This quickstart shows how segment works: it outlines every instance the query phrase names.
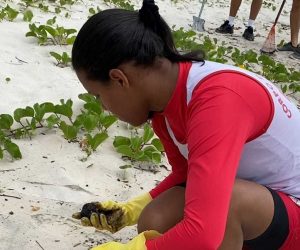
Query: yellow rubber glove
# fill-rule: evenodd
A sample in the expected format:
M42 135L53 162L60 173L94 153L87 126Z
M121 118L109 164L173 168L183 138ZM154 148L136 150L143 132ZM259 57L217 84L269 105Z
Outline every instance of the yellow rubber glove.
M76 219L81 219L81 224L84 226L92 226L100 230L106 230L114 233L118 231L126 226L135 225L137 222L141 213L144 208L152 199L149 193L145 193L125 203L119 203L112 201L98 202L88 203L84 205L81 212L75 213L72 217Z
M119 243L117 242L112 242L106 243L102 245L93 248L90 250L147 250L146 246L145 244L146 240L153 239L161 235L161 234L156 231L152 230L148 231L146 231L142 233L141 233L136 237L130 241L126 244Z

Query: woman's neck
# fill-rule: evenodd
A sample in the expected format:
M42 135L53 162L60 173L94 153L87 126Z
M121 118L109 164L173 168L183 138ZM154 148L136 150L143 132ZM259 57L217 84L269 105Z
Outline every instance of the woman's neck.
M168 59L162 58L157 62L156 62L152 72L151 73L151 83L145 85L147 89L147 94L149 98L150 107L151 111L159 112L163 111L169 102L172 96L175 89L178 77L179 69L179 63L171 63Z

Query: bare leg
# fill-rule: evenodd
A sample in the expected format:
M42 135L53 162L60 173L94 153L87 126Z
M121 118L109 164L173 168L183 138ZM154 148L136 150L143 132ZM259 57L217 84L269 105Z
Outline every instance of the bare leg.
M235 17L238 11L241 4L242 0L231 0L230 11L229 15Z
M254 20L255 20L261 8L262 4L263 1L261 0L253 0L251 6L250 14L249 19Z
M294 47L297 47L298 43L298 39L300 26L300 0L293 0L293 3L290 15L291 36L291 42Z
M138 233L151 229L154 229L162 234L174 226L183 219L185 198L185 188L177 186L168 190L161 194L146 206L142 212L139 219L138 224Z
M238 250L242 249L243 241L255 238L262 234L268 227L272 220L274 212L274 204L272 196L266 188L260 185L250 182L242 180L236 180L234 185L225 233L222 244L219 249L224 250ZM142 232L146 230L154 229L162 234L182 220L184 212L184 204L185 188L179 187L175 187L165 192L152 201L143 211L138 222L138 233Z
M253 239L259 236L266 231L272 220L274 213L274 203L272 195L268 189L255 183L243 180L236 180L232 195L225 234L222 244L219 250L227 250L242 249L243 241Z

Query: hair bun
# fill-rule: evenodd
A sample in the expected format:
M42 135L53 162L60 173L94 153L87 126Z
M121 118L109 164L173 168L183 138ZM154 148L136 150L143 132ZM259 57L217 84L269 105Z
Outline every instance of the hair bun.
M139 10L139 14L140 18L145 25L151 27L155 27L155 25L160 18L158 5L155 4L154 0L143 0L143 4L141 9Z

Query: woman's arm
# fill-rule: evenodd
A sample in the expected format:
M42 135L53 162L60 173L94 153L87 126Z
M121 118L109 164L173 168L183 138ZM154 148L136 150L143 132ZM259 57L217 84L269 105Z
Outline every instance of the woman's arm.
M185 201L184 219L174 227L157 239L146 241L147 250L161 250L165 249L180 250L206 250L217 249L220 245L224 236L225 229L231 194L239 162L244 145L251 136L255 135L261 128L259 119L256 119L256 114L248 104L249 101L244 99L237 93L224 87L212 87L204 89L200 89L195 93L189 105L188 123L187 126L189 155L187 183ZM267 114L269 107L266 107ZM266 94L267 101L269 101Z
M159 194L176 185L186 182L187 172L187 164L188 166L187 160L183 157L179 151L178 147L175 145L173 141L169 135L166 127L165 118L161 115L157 114L154 118L152 123L154 131L160 139L163 145L169 162L172 168L172 172L156 187L150 191L152 198L156 198Z

